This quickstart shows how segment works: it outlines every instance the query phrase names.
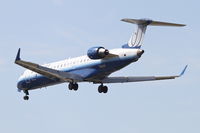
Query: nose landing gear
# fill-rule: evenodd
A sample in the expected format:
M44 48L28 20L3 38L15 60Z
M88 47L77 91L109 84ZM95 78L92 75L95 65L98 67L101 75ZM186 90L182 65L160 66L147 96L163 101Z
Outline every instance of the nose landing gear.
M29 100L29 95L28 97L29 93L28 90L24 90L25 95L24 98L23 96L24 100Z
M23 97L24 99L25 100L29 100L29 95L28 97L27 95Z

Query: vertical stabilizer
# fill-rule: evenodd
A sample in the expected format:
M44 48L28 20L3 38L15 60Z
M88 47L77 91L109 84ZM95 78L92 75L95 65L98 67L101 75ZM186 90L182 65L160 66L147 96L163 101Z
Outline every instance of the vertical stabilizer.
M137 25L137 30L134 32L133 33L129 41L128 42L128 46L134 48L140 48L142 45L144 37L146 31L147 25Z
M120 20L122 21L135 24L137 25L137 30L134 32L133 33L129 41L127 42L129 43L122 46L124 48L140 48L142 46L144 38L145 33L148 25L155 26L176 26L180 27L181 26L186 26L183 24L169 23L167 22L153 21L149 19L124 19Z

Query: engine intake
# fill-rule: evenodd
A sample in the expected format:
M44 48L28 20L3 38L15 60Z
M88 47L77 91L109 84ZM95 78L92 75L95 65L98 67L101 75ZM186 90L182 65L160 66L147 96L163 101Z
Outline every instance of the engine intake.
M103 47L94 47L90 48L87 52L87 56L91 59L101 59L107 56L109 53L108 49L106 49Z

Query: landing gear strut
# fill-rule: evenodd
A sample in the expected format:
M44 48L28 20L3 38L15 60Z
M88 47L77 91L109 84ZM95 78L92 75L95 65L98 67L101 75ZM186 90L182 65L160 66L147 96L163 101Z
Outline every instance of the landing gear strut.
M70 91L71 90L77 91L78 89L78 84L76 83L71 83L73 82L69 83L68 87Z
M23 96L24 100L29 100L29 95L28 97L29 93L28 90L24 90L25 95L24 98Z
M108 87L107 86L103 86L103 84L101 84L98 88L98 92L100 93L104 92L102 93L107 93L108 91Z

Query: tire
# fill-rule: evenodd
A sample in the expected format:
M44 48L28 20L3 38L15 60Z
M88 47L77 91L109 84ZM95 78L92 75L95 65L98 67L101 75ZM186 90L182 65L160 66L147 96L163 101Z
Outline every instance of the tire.
M102 88L104 87L101 85L98 87L98 92L101 93L103 92Z
M103 93L107 93L108 92L108 88L109 87L105 86L103 88Z
M73 89L73 85L74 84L70 83L68 85L69 90L72 90Z
M78 84L76 83L74 85L73 83L73 88L76 92L78 89Z
M29 96L24 96L24 100L29 100Z

